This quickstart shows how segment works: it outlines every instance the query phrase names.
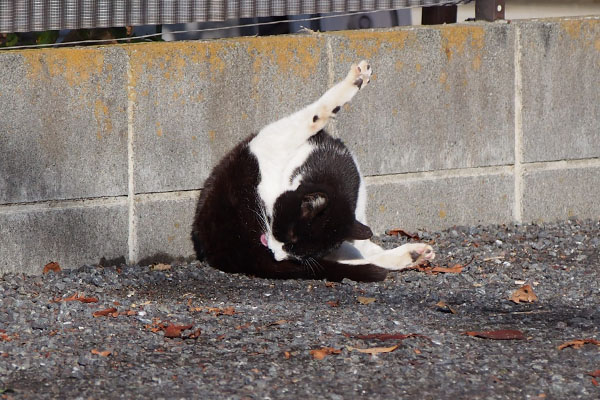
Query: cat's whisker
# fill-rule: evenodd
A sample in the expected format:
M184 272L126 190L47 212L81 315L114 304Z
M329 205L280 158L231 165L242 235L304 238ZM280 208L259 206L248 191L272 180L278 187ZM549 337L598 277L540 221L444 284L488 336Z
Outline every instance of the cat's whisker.
M312 264L310 258L306 258L301 260L302 264L309 270L314 277L316 275Z
M325 271L323 267L316 259L312 257L308 257L306 260L309 265L314 276L318 276L318 272L320 272Z

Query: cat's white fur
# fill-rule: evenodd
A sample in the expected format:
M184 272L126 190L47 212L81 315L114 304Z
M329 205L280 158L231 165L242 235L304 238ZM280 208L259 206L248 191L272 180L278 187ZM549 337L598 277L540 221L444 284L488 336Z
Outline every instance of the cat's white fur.
M283 244L275 239L272 233L272 226L273 208L276 200L283 192L295 190L302 181L302 176L298 175L291 181L292 173L305 162L315 148L307 140L321 130L338 109L351 100L357 92L369 83L372 72L369 64L363 60L357 65L353 65L345 79L326 91L324 95L315 102L291 115L265 126L249 144L249 148L258 161L260 173L260 182L258 186L258 194L264 203L264 216L266 241L276 260L280 261L290 257L283 249ZM410 243L391 250L384 250L369 240L360 240L351 242L344 242L340 248L326 258L348 264L358 264L371 263L390 270L400 270L411 266L424 260L431 260L435 256L432 247L421 243ZM367 199L366 188L361 175L361 179L355 216L361 223L366 224L366 207ZM361 79L363 84L357 84Z

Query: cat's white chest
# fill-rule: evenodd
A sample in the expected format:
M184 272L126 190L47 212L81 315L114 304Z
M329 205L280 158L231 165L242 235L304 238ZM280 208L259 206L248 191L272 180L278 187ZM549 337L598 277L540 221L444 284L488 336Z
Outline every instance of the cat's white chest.
M307 159L313 151L315 146L308 142L302 144L294 149L286 148L274 148L274 146L261 146L261 143L255 143L251 142L250 147L251 152L255 155L258 161L260 174L260 182L257 188L258 194L264 203L267 216L272 217L274 204L278 197L284 192L296 190L302 181L302 177L299 173L292 181L291 177L296 170L305 163Z

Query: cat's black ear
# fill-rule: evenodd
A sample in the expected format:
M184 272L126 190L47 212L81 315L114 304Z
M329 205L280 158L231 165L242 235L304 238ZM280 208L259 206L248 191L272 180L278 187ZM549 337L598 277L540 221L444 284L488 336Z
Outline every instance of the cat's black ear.
M367 226L363 224L356 220L355 220L353 225L351 229L350 236L348 239L361 240L365 240L370 239L373 235L372 230Z
M301 209L301 214L302 218L312 219L327 207L328 201L328 197L324 193L318 192L307 194L302 198Z

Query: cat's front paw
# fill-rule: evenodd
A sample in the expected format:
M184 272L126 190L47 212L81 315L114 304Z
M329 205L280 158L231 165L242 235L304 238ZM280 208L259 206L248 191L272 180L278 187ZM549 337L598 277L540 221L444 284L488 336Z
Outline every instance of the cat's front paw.
M420 243L413 244L414 248L409 253L411 257L412 261L412 265L419 265L432 260L436 257L432 247L428 245Z
M357 64L353 64L347 77L347 80L352 82L352 84L360 89L365 87L370 81L371 76L373 71L368 61L362 60Z

